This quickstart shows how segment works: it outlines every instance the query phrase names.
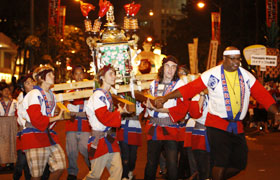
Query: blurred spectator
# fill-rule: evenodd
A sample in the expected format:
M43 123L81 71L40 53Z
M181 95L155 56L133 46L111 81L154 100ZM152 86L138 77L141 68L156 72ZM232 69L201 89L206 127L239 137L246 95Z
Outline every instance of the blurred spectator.
M23 110L22 102L25 96L28 92L32 90L35 83L34 79L32 78L32 74L28 74L28 75L23 76L19 79L18 83L20 88L21 88L21 91L17 98L17 120L19 127L17 135L17 141L16 145L17 153L17 157L16 164L14 172L13 177L14 180L18 180L20 179L22 175L22 171L24 171L24 176L26 180L32 179L31 178L31 177L29 169L24 151L21 148L21 140L22 130L26 127L25 125L26 121L22 116L22 108Z
M1 104L0 105L0 116L13 116L15 115L16 105L16 100L12 99L11 96L11 92L8 85L3 83L0 87L1 98L0 99Z
M8 85L5 83L1 83L0 90L1 95L0 102L0 116L13 116L15 115L16 105L16 100L12 99L11 96L11 92ZM13 170L14 168L14 164L12 163L8 163L4 165L4 167L1 166L1 170Z

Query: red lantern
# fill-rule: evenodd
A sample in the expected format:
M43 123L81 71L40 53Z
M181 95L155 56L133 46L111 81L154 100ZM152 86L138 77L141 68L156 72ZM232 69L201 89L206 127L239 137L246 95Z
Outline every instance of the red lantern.
M134 16L137 14L141 6L140 4L133 4L131 11L131 15Z
M125 10L127 15L129 15L131 10L130 11L131 7L131 4L125 4L124 7Z
M86 3L82 3L84 2L80 1L80 8L83 15L83 16L87 17L89 12L92 10L96 9L95 8L92 4Z
M134 16L137 14L141 6L140 4L135 4L134 2L129 4L124 5L124 9L125 9L127 15Z
M105 0L100 0L99 3L99 5L100 9L98 14L99 18L101 18L106 14L109 9L109 8L111 5L111 3L109 1Z

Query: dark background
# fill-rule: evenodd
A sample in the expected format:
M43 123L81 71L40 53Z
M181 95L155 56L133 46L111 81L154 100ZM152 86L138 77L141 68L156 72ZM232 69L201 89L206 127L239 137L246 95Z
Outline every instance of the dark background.
M162 52L168 55L170 54L175 56L180 60L181 64L188 64L188 54L187 43L191 43L194 36L199 38L198 52L199 66L200 71L204 71L208 54L209 44L211 37L211 12L219 10L217 6L221 7L221 39L222 43L219 47L218 56L218 60L222 59L222 52L225 47L232 45L236 46L241 49L249 45L256 44L269 45L267 46L278 48L278 30L276 33L276 41L272 44L269 34L270 29L266 28L265 17L265 0L206 0L207 6L203 9L197 9L195 5L197 1L193 0L189 0L186 4L182 6L182 11L186 17L181 20L175 20L170 17L170 22L166 25L175 27L174 31L170 31L166 44L162 44ZM14 42L20 46L23 46L24 39L30 34L30 0L1 0L0 5L0 19L2 19L0 23L0 31L12 38ZM34 14L35 28L34 33L39 36L42 43L46 43L47 39L48 9L48 0L34 0ZM83 17L81 12L79 2L72 0L61 0L61 5L66 6L66 25L73 25L79 27L84 31ZM122 24L125 13L123 7L124 4L133 2L130 0L110 0L114 6L115 20L117 24ZM93 4L97 9L89 13L89 18L93 21L97 18L97 14L99 9L98 4L98 0L84 1ZM140 0L134 2L142 4L142 6L138 14L140 16L147 12L141 12L141 10L150 9ZM140 37L139 48L145 37ZM155 39L155 42L161 42L161 39ZM140 26L139 34L142 31ZM42 52L45 49L41 48ZM105 22L105 16L103 21ZM6 19L5 23L3 19Z

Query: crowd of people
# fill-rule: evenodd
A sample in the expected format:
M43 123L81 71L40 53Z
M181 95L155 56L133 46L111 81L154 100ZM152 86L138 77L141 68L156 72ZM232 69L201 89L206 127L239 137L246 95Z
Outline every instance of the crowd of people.
M253 127L257 128L255 132L264 133L268 133L271 131L276 131L280 130L279 124L275 123L273 115L269 112L267 112L265 108L258 103L253 99L251 98L250 102L249 111L249 115L245 124L251 128ZM280 85L278 82L270 81L269 82L265 82L264 85L265 88L271 95L277 103L279 107L280 101Z
M202 73L200 77L191 82L186 78L187 70L179 64L175 57L169 56L163 59L157 78L151 82L149 93L155 97L155 101L136 102L136 113L128 112L127 107L119 105L115 108L110 91L111 87L115 85L116 75L114 68L109 64L98 71L97 77L100 87L95 89L89 99L76 99L64 103L70 111L71 119L67 119L65 124L66 134L66 154L60 145L54 127L58 121L64 120L64 110L57 107L55 97L51 90L55 82L54 69L47 65L36 68L33 72L22 77L19 82L20 93L13 93L17 100L12 95L11 89L3 82L0 88L1 95L0 116L16 116L19 128L17 138L17 159L14 170L14 179L20 179L23 170L25 179L59 179L67 167L68 180L77 179L78 169L77 159L80 151L89 170L84 179L89 180L100 179L104 169L108 169L111 180L130 180L134 178L133 172L135 168L138 147L142 145L142 131L146 133L147 145L147 159L144 176L144 180L155 180L158 166L162 165L162 172L168 180L185 179L208 180L206 179L223 180L234 176L246 168L248 150L242 121L246 115L251 103L250 97L255 98L258 104L271 114L274 124L278 124L279 116L279 109L276 102L279 102L279 89L274 86L266 90L252 74L240 66L241 55L239 50L234 47L227 47L223 53L223 64L217 66ZM85 78L85 67L78 65L72 68L72 77L76 82L81 81ZM145 121L145 127L141 128L141 119ZM69 161L66 166L66 157ZM11 163L4 166L12 166Z

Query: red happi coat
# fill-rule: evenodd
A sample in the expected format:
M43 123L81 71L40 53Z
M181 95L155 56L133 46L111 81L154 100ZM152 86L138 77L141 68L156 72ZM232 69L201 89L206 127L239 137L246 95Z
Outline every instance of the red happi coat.
M93 95L89 98L88 103L86 106L86 111L92 130L97 131L108 132L112 127L116 127L116 128L121 126L121 116L119 112L120 111L113 111L113 106L111 94L102 89L98 89L94 91ZM115 139L113 143L111 144L106 137L102 137L98 142L97 148L95 153L93 157L89 157L91 160L99 157L108 153L119 152L120 152L118 141ZM90 148L95 138L95 136L90 136L88 144L88 148Z
M174 107L169 109L169 113L173 120L177 121L180 119L182 119L182 117L188 119L188 121L185 125L185 126L180 128L180 130L178 134L178 141L184 141L184 147L191 147L192 141L192 133L195 122L194 121L192 118L197 118L201 117L202 113L200 109L199 108L198 102L197 100L193 100L191 101L187 99L185 101L185 98L183 102L179 101L178 106L176 106ZM188 113L187 116L181 116L183 115L182 111L185 114Z
M149 120L146 124L146 125L145 129L147 133L147 140L173 140L178 141L179 125L177 122L185 117L188 107L180 100L178 99L170 99L164 104L164 108L166 108L170 109L170 113L161 113L151 110L147 110L150 117L159 118L170 118L171 120L174 124L170 125L162 125L150 122ZM184 84L182 80L178 80L177 82L173 81L168 85L167 85L165 91L164 89L163 95L175 90L182 86ZM159 85L158 80L156 80L151 83L150 87L150 91L151 95L156 96L158 96L157 91ZM180 111L176 111L174 114L171 108L175 106L179 106L182 108ZM153 135L149 133L152 127L153 131ZM174 115L172 117L171 114L173 114Z
M65 124L65 128L66 132L70 131L85 132L91 132L91 128L87 117L82 117L76 116L74 121L68 120L67 120ZM76 99L71 102L71 103L67 105L67 109L68 108L70 112L85 112L85 108L87 101L84 99Z
M205 96L202 109L203 112L201 117L196 119L195 120L195 125L192 131L192 138L191 143L192 150L201 150L205 151L210 152L210 147L208 141L207 135L207 131L205 125L206 116L208 112L208 105L209 97L210 96L206 95Z
M142 129L141 124L139 120L139 114L144 110L140 102L136 101L136 116L123 118L121 122L121 127L117 129L117 137L118 141L124 141L126 144L131 145L141 146L142 144Z
M229 118L228 117L225 102L221 76L221 64L203 73L199 78L192 82L178 89L182 95L184 99L188 99L192 97L196 94L207 88L209 93L209 106L208 113L206 119L205 126L212 127L226 131L237 133L244 133L242 121L246 114L248 109L250 95L254 98L267 109L273 104L276 103L272 97L259 82L255 79L253 75L244 69L240 67L239 70L240 75L238 76L244 80L240 83L242 88L240 89L244 89L241 113L240 117L237 121L234 128L230 127L231 123L225 119Z
M23 100L22 104L23 108L22 117L27 121L25 130L23 128L21 139L21 147L23 150L27 149L47 147L58 143L58 137L56 133L53 129L56 123L50 123L49 118L54 115L54 111L56 106L56 101L55 97L51 92L52 98L51 102L47 104L45 99L40 90L35 88L26 95ZM47 106L49 106L49 110L47 113ZM27 126L28 122L32 127Z
M129 120L124 120L126 119L122 120L121 126L117 131L117 137L118 141L124 141L126 144L131 145L141 146L142 144L142 132L141 125L139 121ZM138 118L138 116L134 117L137 118Z

